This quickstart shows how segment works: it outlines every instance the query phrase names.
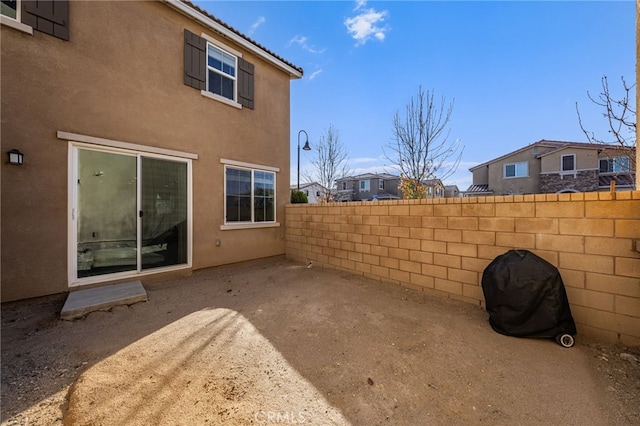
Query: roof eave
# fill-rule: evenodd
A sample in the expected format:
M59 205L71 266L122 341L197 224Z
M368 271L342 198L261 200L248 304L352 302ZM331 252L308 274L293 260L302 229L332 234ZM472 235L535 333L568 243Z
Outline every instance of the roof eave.
M303 72L291 66L269 53L222 25L196 10L179 0L163 0L166 4L183 14L224 36L270 63L285 72L288 73L291 79L298 79L302 78Z

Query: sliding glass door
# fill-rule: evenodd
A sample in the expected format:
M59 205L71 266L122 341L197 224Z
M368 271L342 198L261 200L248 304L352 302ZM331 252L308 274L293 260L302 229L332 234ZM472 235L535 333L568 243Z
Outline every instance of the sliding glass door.
M154 158L142 157L141 206L141 268L146 269L187 263L187 163L170 161Z
M114 152L76 147L74 153L74 163L76 176L73 212L72 216L75 222L74 245L76 249L71 264L75 271L73 282L81 283L91 277L113 274L133 275L144 270L187 264L189 251L188 224L189 215L188 176L188 164L185 160L148 156L138 153Z

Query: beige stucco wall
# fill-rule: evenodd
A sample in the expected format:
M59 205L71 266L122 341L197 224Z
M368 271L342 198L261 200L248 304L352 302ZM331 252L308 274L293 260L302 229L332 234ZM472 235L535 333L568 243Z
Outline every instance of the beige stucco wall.
M640 240L640 191L612 193L546 194L373 202L338 203L319 205L287 205L287 257L302 262L313 261L315 266L334 268L483 306L484 302L481 281L483 271L495 257L511 249L527 249L547 260L559 269L564 282L579 335L630 345L640 345L640 253L637 248Z
M476 169L473 169L472 173L473 183L475 185L487 184L488 182L488 166L483 166Z
M200 268L284 253L284 208L289 192L289 75L227 40L226 44L243 53L243 57L255 65L255 109L237 109L202 96L199 91L183 84L183 29L220 38L216 34L159 2L70 2L70 41L64 41L35 31L32 36L4 26L1 30L2 152L5 157L2 166L2 301L67 291L68 142L55 137L57 130L132 143L195 153L200 157L193 162L193 268ZM283 225L275 228L222 231L224 198L224 169L221 158L277 167L277 219ZM5 152L14 147L25 154L25 164L19 167L7 165ZM218 239L222 242L219 248L213 242Z
M541 172L546 173L551 173L560 171L561 165L561 157L564 155L569 155L574 154L576 157L575 165L577 170L599 169L597 149L582 148L578 147L568 147L551 153L541 157Z
M488 180L489 188L497 195L538 193L539 187L540 162L536 158L531 148L516 153L497 162L489 164L488 171ZM503 178L503 165L509 163L518 163L521 162L528 162L529 177L507 178Z

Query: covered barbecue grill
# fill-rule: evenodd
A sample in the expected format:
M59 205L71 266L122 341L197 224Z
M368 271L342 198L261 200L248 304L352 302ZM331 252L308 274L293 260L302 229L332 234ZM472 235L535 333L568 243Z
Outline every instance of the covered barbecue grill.
M577 332L562 279L558 270L548 262L528 250L511 250L494 259L484 270L482 278L482 286L490 324L494 331L508 336L554 338L561 346L570 347L574 345L574 336Z

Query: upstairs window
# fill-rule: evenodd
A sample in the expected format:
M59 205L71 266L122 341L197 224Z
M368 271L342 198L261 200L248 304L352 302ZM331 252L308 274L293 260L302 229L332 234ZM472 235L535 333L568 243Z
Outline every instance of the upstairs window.
M207 91L224 97L235 102L236 96L236 80L237 58L230 54L208 43L207 48Z
M628 157L616 157L608 159L599 159L600 168L600 173L611 173L630 172L630 162Z
M0 4L0 14L8 17L15 20L19 21L19 4L18 0L11 1L9 0L2 0Z
M33 1L11 0L0 0L0 22L2 24L32 35L33 29L63 40L69 40L69 0L43 0Z
M199 36L185 29L184 34L184 85L200 90L202 95L219 101L237 108L244 108L254 109L254 65L242 58L242 53L233 49L206 35Z
M370 190L370 180L360 180L359 182L359 186L360 192L369 192Z
M561 158L561 171L575 171L576 167L575 154L570 154L568 155L562 155Z
M379 182L379 190L384 190L385 188L384 180L380 179Z
M342 183L342 190L347 190L347 183L348 182L344 181Z
M503 174L504 178L511 178L528 177L528 162L520 162L518 163L513 163L505 164L503 170Z

